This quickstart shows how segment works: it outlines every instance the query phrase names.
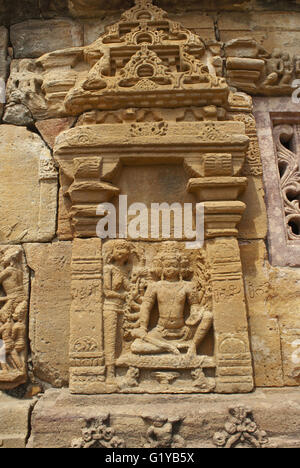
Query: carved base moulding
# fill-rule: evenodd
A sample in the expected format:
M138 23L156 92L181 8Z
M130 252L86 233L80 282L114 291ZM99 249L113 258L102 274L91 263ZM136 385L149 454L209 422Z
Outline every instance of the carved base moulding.
M300 428L299 390L295 389L261 389L246 395L97 395L93 396L79 395L70 395L69 390L48 390L37 403L33 411L31 436L28 444L28 448L145 448L158 449L201 448L297 448L300 444L298 435Z

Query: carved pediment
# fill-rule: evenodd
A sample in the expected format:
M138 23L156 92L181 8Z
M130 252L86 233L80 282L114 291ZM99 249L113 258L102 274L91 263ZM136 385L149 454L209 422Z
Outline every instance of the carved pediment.
M43 56L38 62L46 70L42 88L50 105L62 106L62 111L68 114L77 115L85 111L95 109L117 109L127 107L160 107L165 106L180 107L193 104L200 105L213 104L226 106L228 102L229 89L224 78L216 76L213 66L209 69L209 55L201 38L175 22L168 19L166 12L155 6L148 0L137 0L135 7L123 14L119 22L107 28L106 32L90 46L54 52ZM55 71L61 67L64 62L65 73L59 80Z

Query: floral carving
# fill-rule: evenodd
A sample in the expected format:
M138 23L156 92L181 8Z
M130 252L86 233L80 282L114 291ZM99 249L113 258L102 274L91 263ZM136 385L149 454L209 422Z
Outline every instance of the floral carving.
M77 340L74 345L74 352L79 352L77 353L86 352L94 352L98 350L98 346L96 340L93 339L89 337L84 337L82 338Z
M265 431L260 430L254 419L253 413L251 409L241 406L236 407L229 408L229 417L222 432L215 433L213 440L215 446L219 448L241 448L239 447L247 448L271 448L270 443Z
M86 427L82 431L82 437L78 439L74 439L71 444L71 448L79 448L83 449L98 448L103 448L107 449L112 448L125 448L124 440L116 436L115 431L109 424L110 414L102 417L88 419L86 422Z
M57 179L57 175L58 175L54 162L52 159L40 159L40 180L48 180Z
M150 123L132 124L130 131L131 136L134 137L157 136L164 136L167 134L168 130L168 124L165 122L161 122L157 123Z
M289 148L293 147L294 127L291 125L279 125L275 127L274 132L275 142L277 150L277 155L280 178L280 185L283 201L288 240L299 240L300 236L300 179L299 156Z

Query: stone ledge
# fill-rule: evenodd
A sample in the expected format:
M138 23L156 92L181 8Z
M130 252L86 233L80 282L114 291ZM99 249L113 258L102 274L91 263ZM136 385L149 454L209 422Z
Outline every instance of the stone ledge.
M182 421L179 432L180 436L185 438L187 448L213 448L213 437L216 432L223 431L224 425L228 419L228 409L242 405L252 410L254 419L261 430L266 432L271 444L283 448L300 448L300 416L299 389L287 389L258 389L254 393L246 395L188 395L182 396L116 395L94 396L70 395L69 390L48 390L34 408L32 420L32 432L28 447L33 448L69 448L73 440L81 437L81 432L89 418L105 418L110 413L109 424L114 428L117 437L123 439L127 448L136 448L144 446L148 427L145 418L159 416L164 417L171 421L176 418Z
M9 396L4 393L0 393L0 444L1 448L25 448L25 447L29 433L29 424L31 411L36 399L28 400L19 400Z

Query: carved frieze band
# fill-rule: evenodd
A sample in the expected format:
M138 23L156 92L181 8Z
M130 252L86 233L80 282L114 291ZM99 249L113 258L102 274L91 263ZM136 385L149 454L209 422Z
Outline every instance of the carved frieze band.
M271 443L266 432L260 428L255 419L252 409L244 406L234 406L229 408L229 415L223 430L214 434L211 440L213 445L218 448L277 448L276 444ZM183 448L187 447L187 442L182 435L185 418L179 417L173 417L150 415L141 415L147 430L141 436L141 444L143 448L149 448L153 449L158 448ZM119 437L115 428L111 426L111 415L107 414L103 416L84 419L84 425L81 438L75 439L70 443L72 448L126 448L126 441ZM198 440L201 442L201 435ZM208 444L212 443L207 441Z

